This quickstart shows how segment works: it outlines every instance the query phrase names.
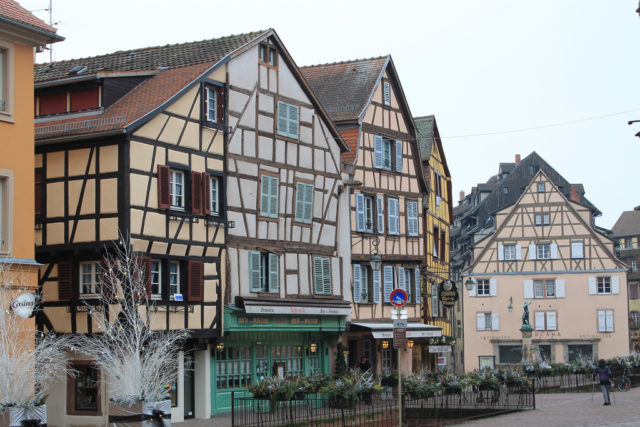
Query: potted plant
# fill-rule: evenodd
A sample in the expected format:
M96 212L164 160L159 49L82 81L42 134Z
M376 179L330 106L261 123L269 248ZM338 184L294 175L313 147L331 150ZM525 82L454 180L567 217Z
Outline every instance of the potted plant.
M435 395L440 390L440 386L438 384L432 377L430 371L422 371L419 373L411 373L410 375L403 379L403 387L412 399L426 399Z
M486 369L472 371L468 376L470 384L476 388L481 391L488 390L492 390L499 391L502 384L499 378L493 370L489 368L484 368Z
M521 392L526 392L530 390L531 384L525 374L521 371L513 368L507 367L501 373L503 382L507 386L508 390L512 391Z
M442 390L444 395L457 394L461 393L462 389L466 387L467 383L464 378L456 374L452 371L444 369L438 376L438 380L437 384Z
M337 408L351 408L358 402L361 397L366 402L370 401L371 395L384 390L384 387L376 384L374 379L374 375L370 372L363 372L358 369L348 369L344 376L329 383L320 389L320 393L327 393L329 397L330 406Z

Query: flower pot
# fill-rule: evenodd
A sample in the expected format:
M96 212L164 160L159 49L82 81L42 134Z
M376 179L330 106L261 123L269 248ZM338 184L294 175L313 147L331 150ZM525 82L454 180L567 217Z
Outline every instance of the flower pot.
M142 402L140 401L130 405L116 403L114 402L109 402L108 415L109 413L109 423L113 423L120 427L138 426L136 427L142 426L142 421L141 417L142 411Z
M160 426L158 425L167 426L171 426L171 400L163 400L165 401L148 402L144 401L142 404L142 410L144 414L152 415L154 417L150 420L144 421L142 424L143 427Z

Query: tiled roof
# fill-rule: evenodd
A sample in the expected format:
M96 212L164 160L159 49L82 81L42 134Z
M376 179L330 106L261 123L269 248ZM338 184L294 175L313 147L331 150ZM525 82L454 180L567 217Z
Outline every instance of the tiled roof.
M41 82L70 77L69 72L72 68L78 66L87 67L83 75L94 74L101 71L135 71L182 67L205 63L217 62L233 51L261 35L266 31L259 31L250 33L229 36L215 39L122 51L104 55L56 62L52 64L36 64L34 72L35 82Z
M366 105L385 64L389 56L375 58L363 59L327 64L300 67L301 72L320 101L333 120L337 122L357 119Z
M629 236L640 235L640 210L634 210L632 211L624 211L618 219L612 229L612 233L614 237Z
M38 30L50 33L54 36L57 31L57 29L47 24L43 21L35 16L30 12L22 7L19 3L13 0L0 0L0 16L20 23L25 24ZM56 38L60 38L58 35Z
M432 146L434 135L434 129L435 117L432 115L428 116L420 117L415 117L414 120L417 129L418 139L421 157L424 160L428 160L431 155Z
M358 139L359 132L359 128L355 127L356 128L345 129L341 129L340 133L342 137L349 147L350 151L342 153L341 160L346 163L354 164L356 158Z
M263 34L264 31L205 41L141 49L88 58L70 60L53 63L50 73L43 70L50 68L48 64L36 66L36 81L44 81L69 77L68 70L78 64L90 67L84 74L91 74L101 71L157 70L157 74L149 78L104 110L101 114L64 120L36 123L36 140L78 134L104 132L123 128L159 107L227 55ZM169 67L158 71L158 66Z

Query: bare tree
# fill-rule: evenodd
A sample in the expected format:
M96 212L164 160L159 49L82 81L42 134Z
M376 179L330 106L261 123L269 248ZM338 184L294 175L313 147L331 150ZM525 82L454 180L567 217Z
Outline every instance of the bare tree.
M88 307L94 326L98 332L86 338L82 351L92 358L104 374L108 395L114 403L131 405L139 401L155 402L167 399L169 392L166 385L176 381L178 370L177 356L186 335L186 330L154 330L152 326L152 318L155 312L149 289L149 269L144 266L143 258L135 256L129 238L121 236L120 242L108 250L103 262L103 275L97 304Z

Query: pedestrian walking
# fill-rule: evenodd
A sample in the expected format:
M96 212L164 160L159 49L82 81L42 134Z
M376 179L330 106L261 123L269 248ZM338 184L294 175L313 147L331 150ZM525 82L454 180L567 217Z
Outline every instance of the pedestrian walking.
M606 406L611 404L610 399L610 387L612 376L611 370L606 364L605 359L600 359L597 367L595 367L593 372L592 379L595 380L596 376L598 377L602 391L604 400L604 405Z

